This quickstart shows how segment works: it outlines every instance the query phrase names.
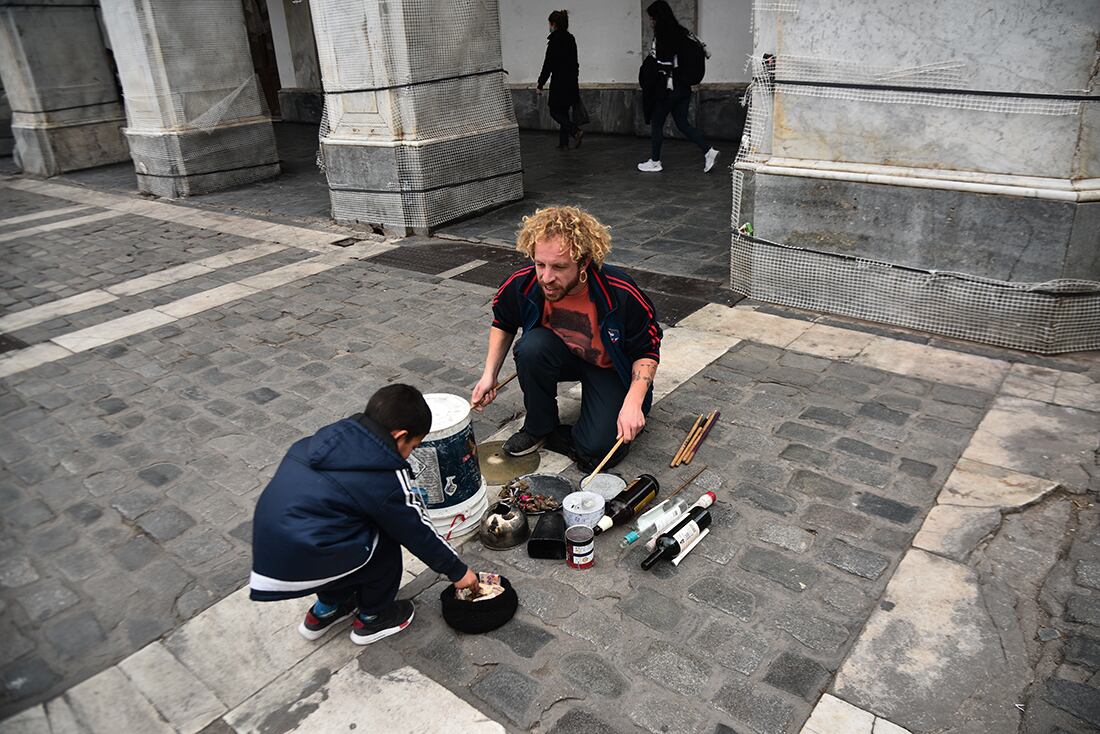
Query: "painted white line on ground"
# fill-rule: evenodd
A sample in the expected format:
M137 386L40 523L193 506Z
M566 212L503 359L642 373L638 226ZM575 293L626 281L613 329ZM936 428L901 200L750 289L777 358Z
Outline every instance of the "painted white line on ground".
M761 313L747 307L730 307L718 304L710 304L681 321L679 326L726 334L759 343L828 359L837 359L897 374L993 392L997 392L1011 365L1004 361L906 341L886 336L872 335L808 321Z
M4 227L27 222L84 211L91 208L85 204L46 210L4 219L0 219L0 227Z
M488 261L476 259L464 264L440 273L436 276L442 279L448 279L467 272L488 263Z
M248 238L270 241L316 252L328 252L332 243L349 237L366 238L371 236L352 231L332 232L269 222L251 217L232 215L175 204L139 199L132 196L96 191L68 185L23 179L14 179L1 182L6 187L112 210L117 213L128 213Z
M87 351L170 323L178 319L153 309L147 309L53 338L52 342L74 353Z
M122 212L112 211L106 211L47 224L0 234L0 242L6 242L25 237L56 230L73 227L122 216Z
M96 289L12 313L0 318L0 333L9 333L57 318L100 306L117 300L117 296L100 289Z
M103 290L119 296L134 295L212 272L219 269L246 262L286 250L286 246L273 243L262 243L207 257L190 263L186 263L110 286Z
M395 245L373 242L364 242L349 247L332 250L304 261L287 265L265 273L211 289L150 309L138 312L53 338L50 343L40 344L0 356L0 377L4 377L110 343L240 299L261 291L272 289L339 266L352 260L364 260L391 249Z
M56 344L46 342L0 356L0 379L38 366L47 363L59 360L72 355L71 351Z
M185 318L240 299L259 292L259 290L239 283L229 283L156 307L152 309L177 319Z
M14 313L0 318L0 333L9 333L62 316L76 313L115 301L118 297L138 294L210 273L222 268L252 260L287 249L284 245L265 243L211 256L191 263L186 263L132 279L101 289L96 289Z

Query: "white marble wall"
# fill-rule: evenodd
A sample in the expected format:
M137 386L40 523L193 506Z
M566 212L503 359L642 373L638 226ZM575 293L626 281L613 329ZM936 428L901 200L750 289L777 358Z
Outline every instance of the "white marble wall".
M776 27L776 53L788 57L808 57L858 63L873 67L902 68L941 62L960 62L958 85L970 89L1046 93L1088 93L1100 29L1100 3L1077 0L1013 0L981 6L949 0L916 0L902 4L799 3L797 13L771 14ZM1095 102L1088 113L1053 115L969 111L924 105L826 99L780 93L776 100L773 154L789 158L881 164L1062 178L1099 176ZM772 50L757 42L757 53ZM838 72L836 81L845 81L845 74Z
M534 84L541 69L548 31L547 18L551 11L564 7L570 11L570 31L576 38L580 57L582 85L606 84L624 87L636 87L639 66L643 58L642 42L645 0L594 0L570 5L559 0L501 0L500 7L503 64L509 73L508 84ZM693 0L697 10L698 33L713 54L707 65L706 83L743 83L750 80L745 68L746 57L752 53L751 17L751 0Z

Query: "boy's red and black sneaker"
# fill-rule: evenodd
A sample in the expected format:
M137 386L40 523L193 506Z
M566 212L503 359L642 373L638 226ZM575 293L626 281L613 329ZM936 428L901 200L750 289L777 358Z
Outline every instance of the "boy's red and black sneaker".
M367 645L402 631L410 624L414 616L414 608L412 602L407 600L395 600L386 611L380 613L373 621L364 621L358 614L355 618L350 635L352 641L358 645Z
M298 629L301 635L308 640L317 640L336 624L352 615L356 610L356 602L352 599L342 604L334 611L326 615L320 615L315 612L315 607L311 607Z

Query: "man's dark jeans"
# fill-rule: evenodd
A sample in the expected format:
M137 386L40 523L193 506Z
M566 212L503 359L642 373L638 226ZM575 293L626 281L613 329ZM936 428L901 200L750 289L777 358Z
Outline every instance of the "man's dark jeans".
M547 436L559 426L557 395L558 382L580 381L582 388L581 414L572 431L573 446L578 458L594 464L603 458L616 441L618 416L628 391L614 368L597 367L574 355L560 338L549 328L536 328L524 333L513 350L526 411L524 431L535 436ZM628 446L624 445L609 465L625 457Z

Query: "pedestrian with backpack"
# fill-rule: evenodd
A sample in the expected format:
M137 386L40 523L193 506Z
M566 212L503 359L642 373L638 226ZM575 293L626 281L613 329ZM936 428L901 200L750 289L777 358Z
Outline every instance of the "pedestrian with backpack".
M651 53L656 62L655 90L651 90L655 98L651 119L651 159L637 165L639 170L645 172L662 172L661 154L664 124L670 112L677 127L686 138L697 145L704 154L704 172L710 172L720 152L709 146L700 132L688 122L688 114L692 87L702 81L705 70L706 49L702 42L677 21L671 8L666 0L656 0L646 8L655 33Z

